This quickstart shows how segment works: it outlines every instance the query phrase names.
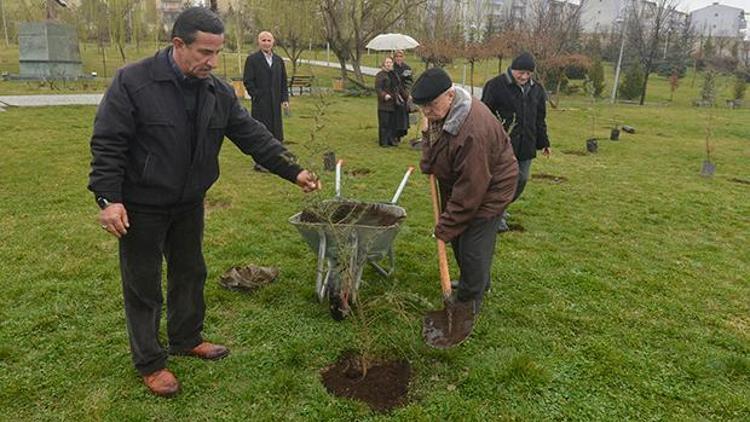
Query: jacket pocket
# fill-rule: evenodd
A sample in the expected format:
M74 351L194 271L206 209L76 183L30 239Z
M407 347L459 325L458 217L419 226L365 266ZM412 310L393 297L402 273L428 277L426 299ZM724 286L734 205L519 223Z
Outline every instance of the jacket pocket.
M153 167L152 163L153 159L153 154L149 153L146 158L144 164L141 174L141 182L146 185L149 185L151 179L150 174Z

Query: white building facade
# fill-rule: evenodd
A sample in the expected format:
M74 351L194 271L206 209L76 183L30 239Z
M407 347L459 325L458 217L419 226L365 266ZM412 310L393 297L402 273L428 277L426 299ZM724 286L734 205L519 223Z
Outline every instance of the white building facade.
M694 11L690 15L691 22L696 31L705 36L738 38L742 36L747 27L744 10L739 8L718 4L720 3L716 2L711 5Z

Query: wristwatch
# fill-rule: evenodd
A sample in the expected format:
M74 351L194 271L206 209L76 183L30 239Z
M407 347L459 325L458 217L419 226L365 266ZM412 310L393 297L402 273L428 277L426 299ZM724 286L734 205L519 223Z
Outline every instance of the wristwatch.
M111 204L109 200L102 196L97 196L96 198L96 202L99 207L103 210L106 208Z

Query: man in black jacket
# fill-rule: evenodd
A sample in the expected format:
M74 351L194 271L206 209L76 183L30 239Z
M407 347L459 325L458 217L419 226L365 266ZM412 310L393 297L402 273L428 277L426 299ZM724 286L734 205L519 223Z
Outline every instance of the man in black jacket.
M161 283L162 257L167 261L167 326L170 354L189 355L205 359L218 359L229 354L226 347L207 342L201 337L205 308L203 293L207 270L202 252L205 193L219 176L218 155L224 136L275 174L297 184L306 192L317 189L319 185L314 175L293 163L288 152L263 125L254 120L240 104L231 87L210 73L217 65L224 38L223 22L207 8L188 8L177 17L172 33L172 45L152 57L124 67L118 71L97 112L91 142L92 159L89 187L101 209L99 219L102 228L119 239L119 255L127 325L133 362L148 388L157 395L169 396L179 392L179 382L166 367L167 353L158 340L162 301Z
M259 50L247 57L244 68L243 81L248 93L251 97L252 109L251 108L252 117L261 122L271 131L278 140L283 142L284 138L281 112L283 108L288 110L289 106L288 85L286 69L282 58L273 52L273 48L275 41L273 35L267 31L259 32L257 39Z
M510 135L514 153L518 161L519 173L516 192L513 201L520 197L530 176L531 161L536 157L536 150L542 150L544 155L548 157L551 152L546 123L546 94L543 86L531 78L535 68L534 58L528 53L523 53L514 59L511 65L506 72L488 81L484 86L481 99L488 107L501 121L505 129ZM505 213L498 226L498 231L508 231Z

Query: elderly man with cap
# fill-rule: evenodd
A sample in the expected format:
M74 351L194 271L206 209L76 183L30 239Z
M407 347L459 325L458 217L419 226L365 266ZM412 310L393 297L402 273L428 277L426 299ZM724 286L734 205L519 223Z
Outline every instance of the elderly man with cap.
M423 144L420 166L423 173L435 175L438 181L442 211L434 230L435 236L446 242L450 242L460 270L456 299L460 302L474 302L474 311L478 312L484 293L490 286L490 275L496 240L496 229L504 209L512 200L516 187L518 168L507 135L497 120L485 106L460 87L454 87L448 74L440 68L431 68L424 72L413 85L412 96L414 103L421 106L424 117L422 124Z
M484 86L481 100L502 122L505 129L510 135L514 153L518 161L519 174L514 201L521 195L530 176L531 161L536 157L536 151L541 149L546 157L550 154L550 144L547 132L546 119L546 95L544 87L531 78L535 68L534 58L528 53L524 53L515 58L506 72L488 81ZM498 232L507 231L508 227L504 216L498 226Z

